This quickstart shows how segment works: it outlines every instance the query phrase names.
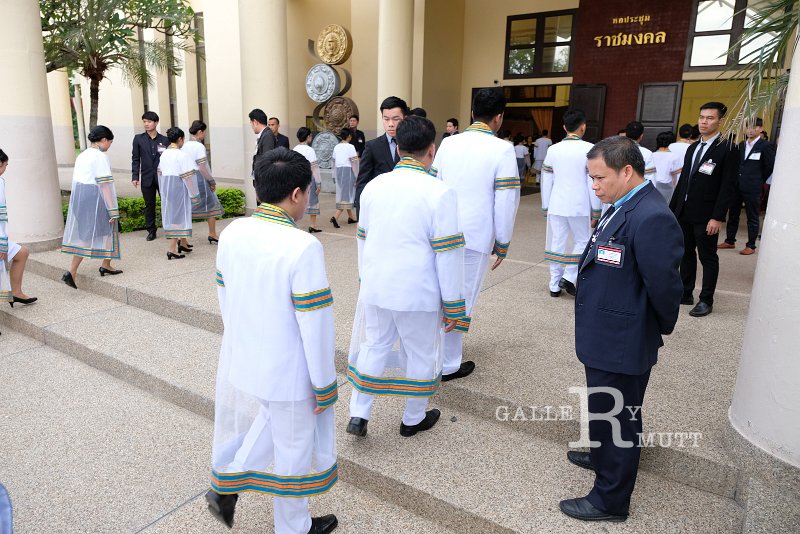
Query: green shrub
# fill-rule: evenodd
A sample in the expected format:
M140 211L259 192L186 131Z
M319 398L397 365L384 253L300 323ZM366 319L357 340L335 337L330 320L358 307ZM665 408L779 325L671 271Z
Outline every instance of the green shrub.
M225 218L238 216L244 214L245 208L245 193L239 189L233 188L217 188L216 192L223 209Z

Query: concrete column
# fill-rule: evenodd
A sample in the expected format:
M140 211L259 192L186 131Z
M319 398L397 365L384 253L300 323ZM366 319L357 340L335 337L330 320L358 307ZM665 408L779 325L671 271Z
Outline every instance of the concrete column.
M245 151L244 155L246 175L244 182L247 212L256 207L255 191L249 178L256 139L248 123L247 114L254 108L263 109L268 116L279 117L283 131L289 131L292 125L288 124L289 118L287 19L287 0L239 0L239 16L243 118L246 126L243 132Z
M74 133L73 135L71 104L69 92L69 81L66 70L58 70L47 73L47 79L51 113L53 125L53 133L55 142L56 160L59 165L73 165L76 157Z
M8 205L10 238L15 241L33 244L38 248L49 248L59 245L63 234L62 212L46 74L38 3L13 0L0 0L0 12L8 23L0 33L0 70L7 81L0 85L0 147L9 155L10 165L5 174Z
M397 96L411 104L414 42L414 0L380 0L378 19L378 66L377 99L378 104L388 96ZM378 120L378 130L382 131L380 119Z

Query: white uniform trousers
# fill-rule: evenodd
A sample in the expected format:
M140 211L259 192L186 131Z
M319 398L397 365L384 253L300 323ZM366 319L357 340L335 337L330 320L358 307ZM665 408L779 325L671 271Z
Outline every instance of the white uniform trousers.
M388 310L372 305L364 305L365 339L360 346L356 367L359 373L382 378L388 363L392 366L400 364L405 370L405 378L416 380L431 380L438 374L436 341L441 327L441 312L397 311ZM424 419L429 397L409 397L406 402L406 406L402 421L406 425L416 425ZM373 395L363 393L353 388L350 404L350 416L369 420L374 399ZM398 362L388 362L393 346L399 337L401 352Z
M548 215L549 232L551 232L550 251L563 254L581 255L584 251L592 233L591 218L587 216L569 217L554 215ZM557 263L550 263L550 291L556 292L560 290L558 283L562 277L575 285L579 266L577 261L569 265ZM570 234L572 235L572 249L566 250Z
M282 476L301 476L310 474L316 422L313 412L317 404L313 397L302 401L260 401L262 405L258 415L254 420L232 462L229 467L229 472L258 471L262 472L274 463L274 474ZM274 497L274 525L276 534L307 534L311 526L311 518L308 505L308 498L286 498Z
M469 249L464 250L464 281L463 294L465 298L466 315L472 317L488 267L490 255ZM463 355L463 332L454 330L445 334L443 374L451 374L457 372L461 366Z

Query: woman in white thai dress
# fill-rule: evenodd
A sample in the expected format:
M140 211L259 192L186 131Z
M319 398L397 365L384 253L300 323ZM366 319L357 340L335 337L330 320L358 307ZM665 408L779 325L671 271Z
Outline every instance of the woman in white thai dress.
M103 260L99 269L101 276L120 274L124 271L115 269L111 266L111 259L120 259L119 228L119 212L111 168L106 153L113 142L114 136L110 129L101 124L91 129L88 138L91 146L77 157L74 167L71 193L61 252L73 256L69 269L63 274L62 279L68 286L77 289L75 281L80 264L84 258L98 258Z
M310 218L310 225L308 229L308 233L316 233L322 231L316 227L317 217L320 213L319 199L319 195L321 188L321 180L317 156L315 150L310 146L313 138L310 128L302 127L298 129L297 136L299 144L295 146L293 150L303 155L309 162L311 166L313 180L309 188L309 198L308 205L305 212Z
M0 302L7 302L13 307L14 303L31 304L37 301L37 297L28 297L22 290L22 280L29 253L28 248L20 245L13 241L9 240L7 230L8 217L7 212L7 205L5 193L5 180L3 176L8 167L9 158L5 152L0 149Z
M208 226L208 244L218 243L218 237L216 229L216 217L222 216L223 212L222 206L216 193L216 183L212 176L211 170L208 163L207 152L203 142L205 138L207 127L205 123L199 120L195 120L188 130L193 138L189 141L185 142L181 150L188 153L195 164L195 181L200 197L199 203L192 211L192 217L196 219L206 219Z
M359 171L359 160L354 146L350 143L353 133L349 128L342 128L340 134L341 142L335 146L332 154L334 174L336 186L336 214L329 220L335 228L339 228L338 218L345 209L348 215L348 224L353 224L357 222L353 217L352 211L356 188L355 184Z
M192 207L199 205L200 197L195 181L195 163L187 152L180 150L184 143L185 134L180 128L172 127L166 133L170 144L161 156L158 169L159 189L161 200L162 224L165 236L170 242L167 254L167 260L185 258L184 252L192 252L187 243L192 234Z

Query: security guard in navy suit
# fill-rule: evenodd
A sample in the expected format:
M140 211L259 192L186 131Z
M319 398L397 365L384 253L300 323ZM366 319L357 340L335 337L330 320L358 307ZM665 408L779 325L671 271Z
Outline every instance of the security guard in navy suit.
M614 136L600 141L587 154L589 172L595 193L602 202L612 205L598 222L580 262L575 305L575 340L578 359L585 365L589 413L611 415L615 421L614 425L604 420L589 420L589 439L600 444L588 452L568 451L569 462L596 472L594 486L586 497L561 501L560 508L566 515L583 520L624 521L628 517L630 500L636 479L640 454L639 435L642 431L641 408L652 367L656 363L658 350L663 345L662 336L672 333L677 320L683 287L679 271L683 250L682 232L675 218L652 183L644 179L645 162L636 143L624 137ZM612 388L620 399L608 392L591 390L598 387Z

